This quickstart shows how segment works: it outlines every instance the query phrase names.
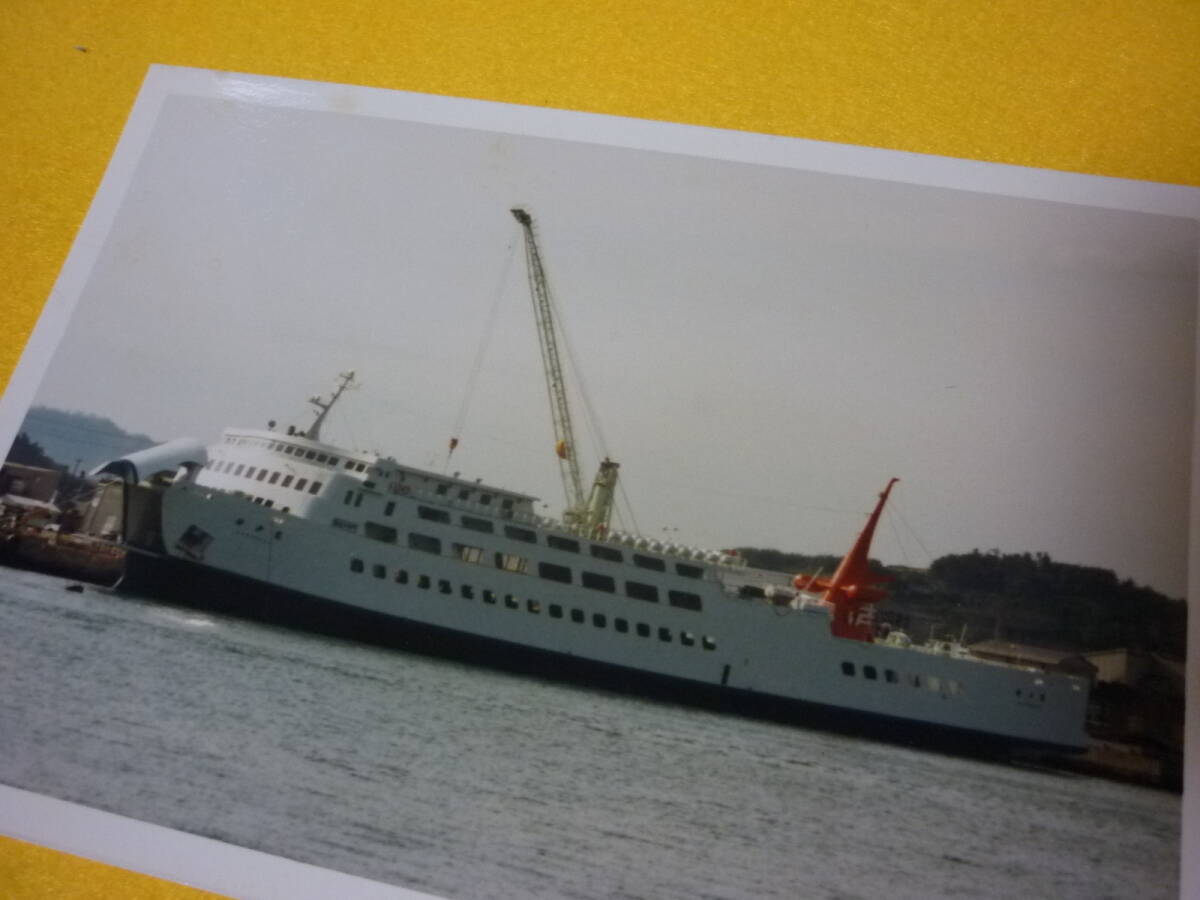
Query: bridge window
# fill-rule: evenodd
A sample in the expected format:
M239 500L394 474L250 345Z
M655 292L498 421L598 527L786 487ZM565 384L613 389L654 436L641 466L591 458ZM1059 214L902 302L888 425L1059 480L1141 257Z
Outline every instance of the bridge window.
M495 567L502 570L518 573L526 573L528 566L528 560L515 554L495 553Z
M510 525L506 525L504 531L505 535L510 539L517 540L529 543L536 543L536 533L531 530Z
M397 543L398 533L395 528L367 521L363 523L364 535L369 538L386 543Z
M410 548L424 552L435 554L441 554L441 541L437 538L417 533L410 533L408 537L408 544Z
M568 567L544 562L538 563L538 572L540 577L557 582L569 584L572 582L571 571Z
M611 577L585 571L581 573L581 582L585 587L610 593L615 593L615 580Z
M580 550L580 545L578 541L560 536L556 535L547 535L547 545L553 548L570 552L578 553Z
M649 602L658 602L658 590L653 586L631 581L626 581L626 593L629 597Z
M418 506L418 514L420 518L430 521L449 524L450 520L450 515L446 511L425 506Z
M623 562L623 555L621 551L607 546L592 544L590 547L591 555L596 558L619 563Z
M697 594L686 592L671 590L669 592L669 601L672 606L684 609L696 611L701 611L702 607L701 599Z
M665 565L664 560L639 554L633 554L633 561L636 566L656 571L665 571Z

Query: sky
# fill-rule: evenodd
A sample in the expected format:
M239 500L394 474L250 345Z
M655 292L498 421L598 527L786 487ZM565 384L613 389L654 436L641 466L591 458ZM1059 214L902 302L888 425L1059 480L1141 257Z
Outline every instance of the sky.
M941 554L986 550L1044 552L1061 561L1101 566L1178 597L1185 588L1197 290L1197 222L1178 218L343 113L279 108L225 99L172 96L165 103L35 402L108 416L128 431L215 441L223 428L310 423L308 396L329 393L339 372L354 369L362 386L339 403L322 434L329 441L540 496L555 516L564 504L514 205L532 213L561 322L604 441L579 441L587 480L603 451L619 461L629 508L618 525L695 547L764 546L800 552L845 552L890 476L901 478L873 551L887 563L923 566ZM585 403L574 393L576 435L585 435ZM452 435L461 443L447 464L446 445Z

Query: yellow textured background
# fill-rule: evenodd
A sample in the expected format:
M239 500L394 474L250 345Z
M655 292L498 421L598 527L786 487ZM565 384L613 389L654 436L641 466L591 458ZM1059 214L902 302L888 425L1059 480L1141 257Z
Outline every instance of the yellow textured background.
M1200 3L1195 0L997 0L970 3L952 0L697 3L693 0L599 0L587 4L546 0L501 0L250 3L212 0L4 0L0 10L0 258L0 381L6 383L85 214L149 63L164 63L341 82L707 125L1130 178L1200 185ZM20 898L117 896L191 898L207 895L0 838L0 894Z

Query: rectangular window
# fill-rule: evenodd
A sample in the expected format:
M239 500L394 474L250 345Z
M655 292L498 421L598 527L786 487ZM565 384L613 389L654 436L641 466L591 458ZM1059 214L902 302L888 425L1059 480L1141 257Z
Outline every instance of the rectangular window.
M357 532L358 527L356 523L338 518L334 518L332 521L332 527L351 532Z
M665 563L662 559L638 554L633 554L633 561L636 566L656 571L665 571Z
M538 564L538 570L539 576L545 579L568 584L572 581L570 568L554 564L542 562Z
M684 609L696 611L701 611L702 607L701 600L699 596L693 593L673 590L668 591L670 605Z
M243 476L249 479L253 477L256 471L256 467L248 467Z
M356 558L352 558L350 562L350 570L356 573L360 573L364 571L364 564L362 559Z
M511 539L531 543L536 543L536 533L532 530L510 525L506 525L504 529L505 536Z
M563 610L561 606L557 604L551 604L548 609L549 617L557 619L561 619L563 616Z
M420 518L425 520L448 524L450 521L450 514L446 511L421 505L418 508L418 514Z
M629 628L628 621L622 618L616 618L614 621L614 627L617 632L622 633L627 633Z
M592 544L590 547L591 555L596 558L619 563L623 562L623 555L621 551L613 548L600 545Z
M323 484L322 482L318 481L314 481L309 488L308 492L312 495L318 494Z
M389 517L393 515L395 510L396 503L394 501L390 501L385 505L384 514L385 516Z
M534 614L539 614L541 610L539 601L529 599L527 602L527 611Z
M482 505L489 505L492 501L493 497L489 494L482 494L479 499L479 503Z
M694 646L695 642L695 638L693 634L686 631L680 632L680 643L685 646Z
M626 581L626 593L629 597L650 602L658 602L658 593L657 588L653 586L631 581Z
M714 639L708 636L704 636L702 640L702 645L705 650L716 650L716 643Z
M295 485L295 489L302 492L307 484L307 478L299 478Z
M584 623L586 618L584 612L579 609L571 609L571 621L580 624Z
M317 462L323 464L327 462L328 458L326 454L319 454L317 457Z
M431 583L429 575L419 575L417 583L417 587L421 589L429 589Z
M681 576L696 579L702 578L703 574L703 568L682 563L676 563L675 567L677 572Z
M296 449L290 445L286 445L284 448L284 453L287 455L292 455Z
M312 450L308 450L305 455L305 459L312 460L316 458L316 452Z
M877 680L877 671L875 667L871 665L864 665L863 672L864 677L869 680Z
M233 475L237 476L241 475L245 467L244 464L239 464L234 471Z
M436 486L435 493L438 495L442 495L443 496L447 494L449 490L449 485L443 483Z
M607 624L606 615L599 613L594 613L592 617L593 625L598 628L605 628Z
M463 584L460 588L461 596L465 599L474 599L474 591L472 586Z
M345 495L343 503L347 505L351 504L354 494L354 490L348 490Z
M272 472L268 481L269 484L273 485L277 483L280 478L280 472Z
M576 540L556 535L547 535L547 545L553 548L570 552L578 553L580 550L580 544Z
M888 683L898 683L898 678L897 673L891 669L885 669L885 681Z
M672 642L672 634L669 628L663 627L658 628L658 637L661 642Z
M407 570L401 569L397 571L395 578L395 582L399 584L408 584L408 575Z
M495 604L497 600L495 592L489 589L485 589L482 594L482 601L488 604Z
M504 600L505 606L510 609L518 609L520 605L518 600L513 594L506 594Z
M458 496L460 500L468 500L470 496L470 490L465 488L460 490Z
M363 523L365 537L387 543L396 543L398 538L398 531L393 527L367 521Z
M453 545L455 555L462 561L474 564L479 564L482 559L483 549L481 548L457 543Z
M615 580L611 577L585 571L581 573L581 583L586 587L611 593L615 593Z
M386 577L386 569L384 565L378 564L374 564L372 567L372 573L375 578L382 579Z
M264 481L269 470L263 469L259 469L255 479L258 481Z
M450 581L445 579L439 579L439 591L444 594L452 594L452 587Z
M852 663L844 660L841 664L841 670L844 675L849 676L854 676L856 672L855 665Z
M336 467L339 462L338 458L334 457L330 457L329 462L330 466Z
M416 533L410 533L408 537L408 544L410 548L424 552L435 554L441 554L441 541L437 538Z
M361 506L363 499L363 493L357 493L355 497L354 504L356 508Z
M461 523L464 528L488 534L493 533L494 529L494 524L489 520L465 515L461 517Z
M348 470L352 470L355 464L353 460L347 460L344 465L344 468ZM287 452L291 452L290 447Z
M650 637L650 626L645 623L637 623L636 630L637 635L641 637Z
M515 554L495 553L495 567L502 570L518 573L526 573L528 566L528 560Z

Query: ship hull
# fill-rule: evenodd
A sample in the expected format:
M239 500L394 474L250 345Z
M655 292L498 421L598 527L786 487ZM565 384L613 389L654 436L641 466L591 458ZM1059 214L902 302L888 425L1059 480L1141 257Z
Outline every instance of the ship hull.
M168 602L406 652L471 663L519 675L553 679L587 687L777 722L985 758L1000 758L1076 754L1084 749L1078 742L1062 743L882 714L765 693L726 684L708 683L460 631L393 614L386 614L163 554L134 550L127 555L125 575L116 588L121 592L155 597Z

